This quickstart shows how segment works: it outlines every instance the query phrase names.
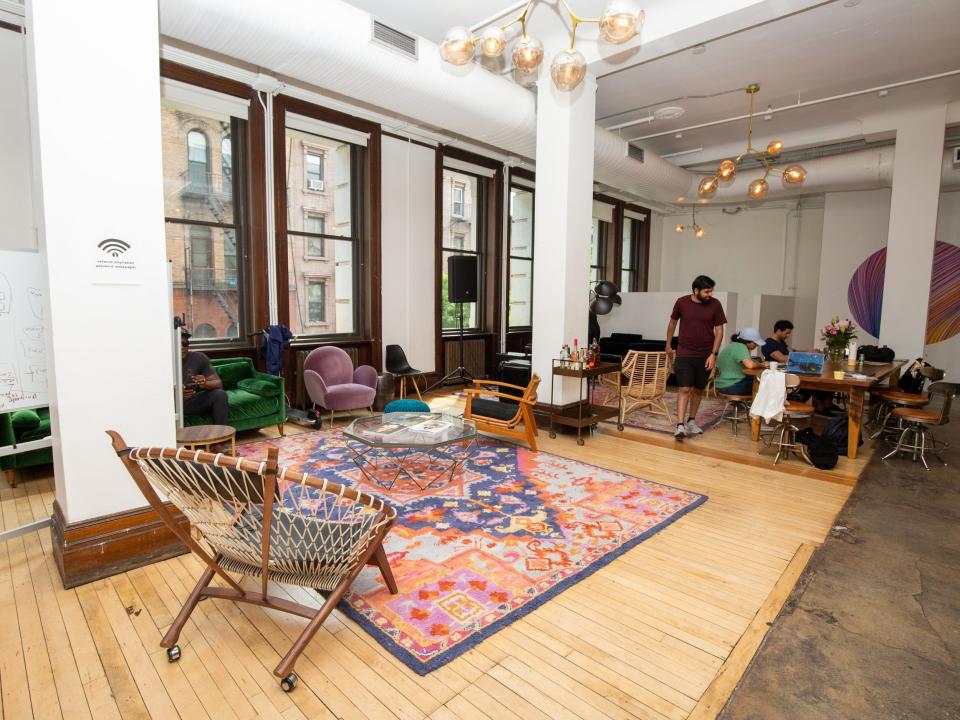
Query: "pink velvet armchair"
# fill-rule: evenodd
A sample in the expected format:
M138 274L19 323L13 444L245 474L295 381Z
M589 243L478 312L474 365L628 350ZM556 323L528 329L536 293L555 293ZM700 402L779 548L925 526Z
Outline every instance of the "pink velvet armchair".
M354 370L349 355L342 349L332 346L325 346L311 351L304 362L304 384L311 401L316 405L330 411L330 425L332 429L334 414L338 411L349 411L363 408L371 409L376 394L377 380L377 372L372 366L362 365Z

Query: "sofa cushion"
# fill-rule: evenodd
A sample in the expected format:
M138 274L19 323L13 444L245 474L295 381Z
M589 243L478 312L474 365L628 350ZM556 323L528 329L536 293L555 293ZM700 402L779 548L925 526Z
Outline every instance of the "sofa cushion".
M236 388L240 380L250 377L251 371L251 366L246 362L238 361L213 365L214 369L221 379L226 389L231 389Z
M264 398L241 389L227 390L230 422L233 422L250 418L256 418L271 415L277 413L278 398Z
M266 398L276 397L281 393L278 384L267 380L252 378L246 378L240 380L237 384L237 388L258 396Z
M41 422L41 418L38 411L31 409L13 412L11 418L11 423L16 430L20 431L37 428Z
M48 417L47 419L43 419L37 427L23 432L19 439L23 442L40 439L47 437L51 434L51 423Z
M365 385L354 383L344 383L327 388L324 406L329 410L350 410L364 408L371 406L376 395L376 390Z

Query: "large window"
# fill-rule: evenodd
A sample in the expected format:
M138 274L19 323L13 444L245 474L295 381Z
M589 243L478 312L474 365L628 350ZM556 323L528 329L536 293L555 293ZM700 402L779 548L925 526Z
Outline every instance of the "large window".
M289 310L288 327L297 335L354 335L360 332L358 303L361 242L360 206L363 146L288 127L286 131L286 206Z
M625 213L623 220L619 289L625 292L646 290L646 267L647 253L644 221Z
M589 285L592 289L596 284L606 278L606 266L607 244L612 223L594 217L592 228L589 261Z
M235 139L245 137L246 120L165 98L161 106L165 217L167 258L172 260L174 313L185 316L187 326L198 337L211 340L237 338L242 326L242 279L238 267L243 209L240 204L244 194L238 186L238 175L232 170L241 159L243 147Z
M533 273L533 242L534 194L532 190L513 185L510 190L510 224L508 266L508 328L526 328L532 325Z
M459 304L448 301L448 258L455 255L471 255L477 258L478 302L463 304L464 329L479 329L481 320L479 310L483 302L483 288L480 280L484 257L483 238L483 213L477 211L483 204L484 179L464 172L445 168L443 172L442 215L441 328L446 331L459 329Z

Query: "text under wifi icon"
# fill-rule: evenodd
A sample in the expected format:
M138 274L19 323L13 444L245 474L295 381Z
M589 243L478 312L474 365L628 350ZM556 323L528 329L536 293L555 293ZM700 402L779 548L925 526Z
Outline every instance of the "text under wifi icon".
M98 243L98 247L106 253L113 257L117 257L127 251L131 247L130 244L122 240L114 238L109 238Z

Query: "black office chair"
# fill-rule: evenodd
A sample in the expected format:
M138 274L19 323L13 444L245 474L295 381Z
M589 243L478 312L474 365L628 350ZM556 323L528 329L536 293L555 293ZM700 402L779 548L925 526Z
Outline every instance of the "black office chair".
M416 377L419 376L423 378L426 387L426 380L424 372L411 367L401 346L397 345L386 345L386 371L400 378L400 399L404 398L406 389L406 379L410 378L419 399L422 400L421 394L416 382Z

